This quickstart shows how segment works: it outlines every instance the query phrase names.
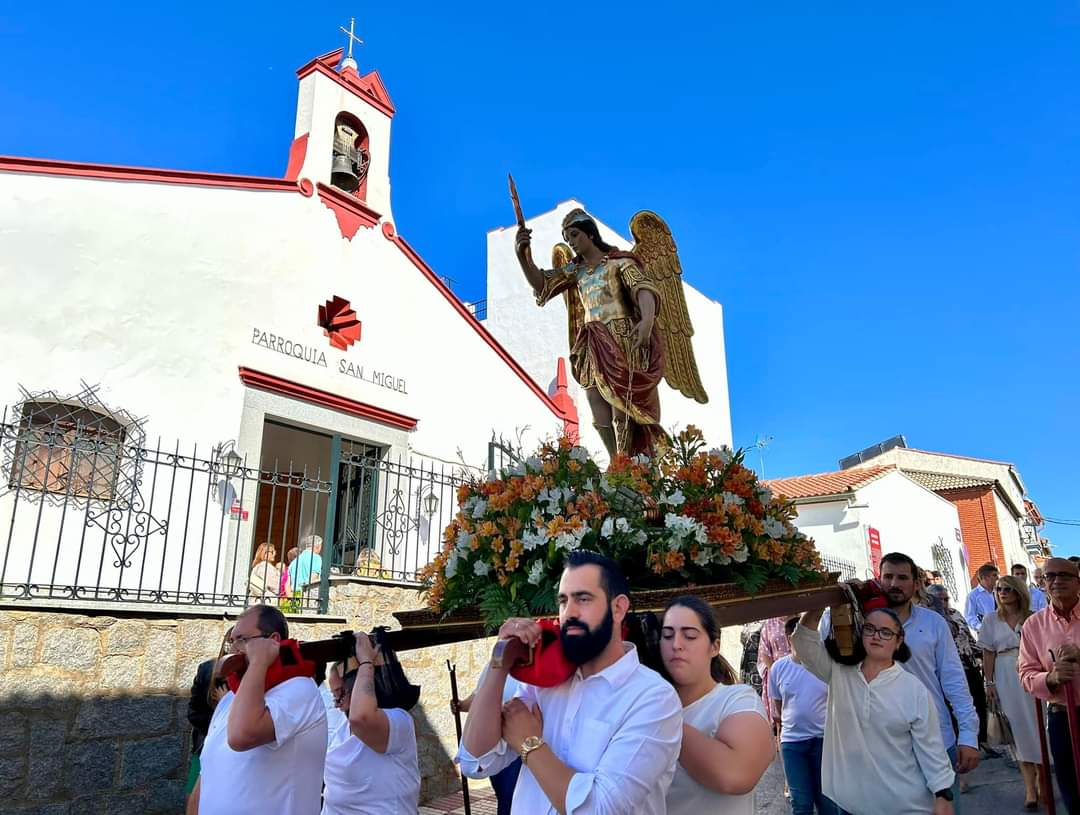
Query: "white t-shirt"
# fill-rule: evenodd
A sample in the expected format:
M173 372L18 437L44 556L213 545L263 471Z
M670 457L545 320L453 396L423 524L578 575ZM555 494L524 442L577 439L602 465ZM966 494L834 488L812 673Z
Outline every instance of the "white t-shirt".
M406 711L397 708L384 710L389 720L389 738L386 752L379 753L367 746L351 732L347 718L342 715L330 736L325 765L325 785L323 815L398 815L417 812L420 784L414 720Z
M201 783L199 815L264 815L271 812L281 815L317 815L320 810L320 798L327 745L327 726L326 713L319 690L310 678L297 677L286 681L269 690L265 696L265 704L274 723L276 741L242 752L232 751L227 742L228 715L235 697L231 692L225 695L215 709L201 755Z
M676 768L675 776L667 795L667 815L754 815L754 795L752 791L743 795L727 795L714 792L694 781L679 762ZM755 690L747 685L719 685L700 699L683 708L683 721L713 739L723 720L733 715L744 712L755 712L767 721L765 709Z
M828 690L828 686L789 655L776 661L769 673L768 684L768 697L782 702L782 719L781 742L792 742L824 737Z

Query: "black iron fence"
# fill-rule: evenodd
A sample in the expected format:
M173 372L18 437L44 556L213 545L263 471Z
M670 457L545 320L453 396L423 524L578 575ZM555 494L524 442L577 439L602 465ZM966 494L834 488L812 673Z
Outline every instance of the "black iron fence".
M821 555L822 565L830 572L840 572L840 580L850 580L856 578L856 566L853 562L840 558L828 555Z
M144 445L140 428L88 411L25 405L0 419L0 598L10 600L42 599L237 607L271 601L292 612L327 610L330 575L366 577L413 585L440 545L441 531L454 513L460 476L441 467L389 459L384 450L335 438L333 453L324 467L294 467L290 462L276 462L269 468L249 468L243 458L211 448Z

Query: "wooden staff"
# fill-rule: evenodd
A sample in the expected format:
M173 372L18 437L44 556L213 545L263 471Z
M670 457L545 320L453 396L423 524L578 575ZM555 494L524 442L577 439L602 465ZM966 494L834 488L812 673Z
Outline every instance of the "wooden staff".
M1080 744L1077 743L1080 736L1080 728L1078 724L1075 690L1071 680L1064 684L1071 751L1074 770L1074 778L1076 783L1080 783Z
M1042 763L1041 781L1042 793L1048 815L1056 815L1056 810L1050 766L1050 762L1044 720L1042 701L1038 698L1034 698L1038 731L1040 743Z
M446 663L449 672L451 688L452 708L454 715L457 739L460 746L462 738L462 729L459 706L460 702L458 688L456 678L456 665L452 665L448 659ZM471 815L468 781L467 777L461 774L462 792L465 815Z

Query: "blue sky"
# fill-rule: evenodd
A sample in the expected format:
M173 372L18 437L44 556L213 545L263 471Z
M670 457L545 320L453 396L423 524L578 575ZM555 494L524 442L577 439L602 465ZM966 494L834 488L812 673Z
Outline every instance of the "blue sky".
M574 3L549 6L482 2L397 4L293 3L78 4L59 0L46 5L9 4L0 18L0 153L276 176L283 174L293 130L297 66L345 42L336 28L354 14L366 43L358 55L362 70L378 68L397 107L391 167L397 228L466 299L484 296L485 231L511 221L504 174L514 171L527 214L577 196L602 220L621 228L640 207L660 211L674 229L689 282L724 304L735 444L772 436L765 463L770 477L831 470L840 457L900 432L913 447L1013 461L1046 516L1079 520L1077 419L1080 415L1080 274L1080 2L743 3ZM1080 553L1080 526L1047 526L1060 552Z

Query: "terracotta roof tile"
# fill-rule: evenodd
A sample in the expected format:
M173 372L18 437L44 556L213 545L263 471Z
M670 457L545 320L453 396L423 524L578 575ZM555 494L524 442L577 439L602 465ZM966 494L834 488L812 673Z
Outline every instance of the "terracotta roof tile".
M996 482L992 479L980 478L944 473L910 470L904 470L905 474L922 485L935 492L939 491L984 486L992 486Z
M790 499L832 495L857 489L896 469L895 465L884 465L868 466L812 475L767 480L766 483L773 492Z

